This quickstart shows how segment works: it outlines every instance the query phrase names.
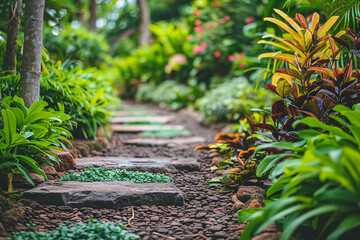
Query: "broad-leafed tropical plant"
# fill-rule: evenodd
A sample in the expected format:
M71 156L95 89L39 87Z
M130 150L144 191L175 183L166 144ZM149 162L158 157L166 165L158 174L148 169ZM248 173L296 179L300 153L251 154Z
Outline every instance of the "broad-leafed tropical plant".
M291 157L278 163L285 156L281 154L271 155L272 159L264 159L257 169L258 174L263 174L273 167L272 172L269 176L274 183L267 191L267 197L272 201L267 201L264 209L255 209L243 210L239 212L239 220L244 221L252 220L243 233L240 239L249 239L275 221L282 230L283 234L280 239L289 239L292 235L306 239L351 239L354 234L360 230L360 210L359 206L360 198L360 170L358 162L360 158L360 136L359 132L360 126L360 118L359 105L355 105L355 110L351 110L339 104L333 109L341 114L330 117L344 127L329 126L312 117L308 117L298 121L295 125L302 124L312 128L320 129L323 131L305 130L299 132L302 141L294 144L288 143L281 146L284 150L292 150L294 154L288 153ZM269 147L280 147L280 143L258 147L263 149Z
M0 130L0 174L3 175L9 174L9 192L12 191L11 179L13 173L20 173L24 175L27 181L34 185L29 173L29 169L33 169L45 178L47 178L43 170L39 167L39 163L44 163L52 166L54 162L59 164L59 158L50 151L55 150L61 151L66 147L63 142L66 142L71 145L67 138L72 136L68 129L68 121L70 117L62 112L52 110L52 109L47 110L43 109L49 104L43 101L38 101L32 104L28 109L24 106L24 102L21 98L15 97L5 97L2 101L2 108L1 112L2 120L2 127Z
M273 78L273 84L267 84L265 88L276 94L280 99L273 104L270 113L275 125L263 124L257 124L256 127L264 128L271 131L274 140L280 140L284 138L288 140L293 139L292 128L292 123L306 116L312 116L324 122L329 122L328 114L332 107L338 104L343 104L349 107L358 102L359 98L359 87L356 83L359 76L359 73L353 69L353 54L348 64L342 70L336 66L339 54L345 47L351 50L348 43L339 38L346 33L342 31L333 36L328 34L338 17L334 16L330 18L327 22L321 25L319 22L319 15L314 12L310 25L304 16L297 13L295 19L291 18L281 11L276 9L274 10L287 21L286 23L274 18L265 18L265 20L275 23L288 33L288 38L284 39L276 36L265 36L265 38L271 38L276 41L268 41L262 40L258 43L265 43L280 48L281 52L260 54L259 58L269 57L285 62L287 66L283 68L277 68ZM337 47L335 42L339 43L344 46ZM358 50L355 43L353 52ZM355 42L355 37L347 36Z

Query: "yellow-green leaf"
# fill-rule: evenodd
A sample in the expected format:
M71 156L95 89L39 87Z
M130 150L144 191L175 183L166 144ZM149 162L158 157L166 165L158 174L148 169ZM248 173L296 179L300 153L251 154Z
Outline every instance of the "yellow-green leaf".
M316 12L314 12L312 16L312 22L311 27L310 29L313 34L314 31L316 26L319 22L319 14Z
M288 96L291 89L291 84L287 82L289 81L283 80L278 83L276 87L276 91L279 95L279 96L283 98Z
M302 42L301 38L296 31L295 31L288 26L288 25L281 21L277 19L273 18L264 18L265 21L269 21L277 25L282 28L293 36L294 39L300 43Z
M318 37L320 38L326 35L326 34L335 23L338 19L340 17L336 16L334 16L330 18L325 24L321 26L318 32Z

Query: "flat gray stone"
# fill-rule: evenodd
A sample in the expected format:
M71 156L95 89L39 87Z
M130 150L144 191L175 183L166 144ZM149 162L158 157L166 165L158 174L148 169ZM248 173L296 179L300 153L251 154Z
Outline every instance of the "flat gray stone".
M82 207L103 208L117 208L127 206L154 205L162 206L173 205L184 206L184 201L182 193L175 185L174 183L137 183L117 181L115 182L82 182L68 181L66 182L56 182L52 183L48 182L44 183L37 187L23 193L23 197L34 200L42 204L51 205L64 205L78 208Z
M162 130L160 131L167 130L184 130L185 128L184 126L178 125L126 125L116 124L112 124L112 129L116 132L134 132L151 131L155 131Z
M167 123L174 119L174 116L161 116L147 117L137 116L127 117L123 116L125 117L113 117L109 119L109 122L113 124L118 123L123 123L142 122L146 122L163 123Z
M200 171L200 166L198 162L194 159L174 159L164 158L160 159L152 158L134 158L112 157L104 157L98 156L96 157L82 158L78 158L75 160L78 169L92 168L97 167L101 167L107 170L114 169L125 169L129 171L133 171L148 172L157 173L176 172L177 170L196 171Z
M164 139L144 138L129 139L124 142L125 144L129 144L141 146L165 146L182 145L198 143L205 142L206 140L205 138L201 137L185 137L187 138L182 138Z

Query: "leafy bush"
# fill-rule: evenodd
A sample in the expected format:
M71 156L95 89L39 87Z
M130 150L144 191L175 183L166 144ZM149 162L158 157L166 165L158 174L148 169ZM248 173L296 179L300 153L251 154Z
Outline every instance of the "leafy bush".
M87 67L102 64L106 58L107 53L109 49L108 43L106 42L105 38L102 34L89 31L83 28L75 29L70 27L70 25L67 25L64 30L60 30L60 31L56 36L47 28L45 28L44 37L44 46L50 53L51 59L62 60L62 61L69 60L77 61Z
M176 25L172 23L168 24L164 22L159 22L161 23L151 25L150 29L154 35L155 39L151 45L146 45L133 51L130 56L123 57L122 61L119 61L114 64L120 69L121 80L120 84L122 88L121 91L122 96L127 97L131 97L135 94L138 84L145 83L158 84L169 79L173 79L180 83L186 83L190 77L191 65L187 64L190 60L188 56L190 55L193 46L187 42L186 37L188 33L188 29L186 25L182 23Z
M79 222L72 226L67 222L66 225L60 225L58 229L52 231L44 232L18 232L13 234L15 240L28 240L32 239L47 240L63 239L74 240L108 240L113 239L126 240L130 240L137 239L140 237L135 234L127 232L125 226L121 223L97 221L93 220L86 224Z
M105 170L102 168L89 168L79 173L72 173L58 179L58 181L70 181L91 182L98 181L102 182L113 181L129 181L137 183L142 183L163 182L169 182L173 180L171 178L162 174L158 174L144 173L129 171L123 169L119 169Z
M49 104L43 101L39 101L32 104L28 109L24 106L24 102L21 98L15 97L12 100L11 97L5 97L2 101L2 106L1 115L2 117L0 133L0 174L7 175L5 174L19 173L23 174L27 180L34 185L28 171L29 168L34 170L46 178L45 172L38 166L41 162L52 166L52 162L46 159L45 156L57 163L59 163L58 157L49 151L54 150L62 151L61 147L66 149L64 142L71 144L66 138L72 136L68 129L68 122L70 117L62 112L51 109L47 110L43 109Z
M248 239L261 231L272 222L277 222L283 230L282 239L288 239L294 234L300 238L329 239L351 239L360 231L360 209L358 204L360 200L360 170L358 162L360 155L359 127L360 111L352 110L338 104L333 110L340 112L341 116L331 116L341 127L329 126L324 124L312 117L308 117L294 124L304 124L313 128L321 129L323 131L309 130L303 130L298 133L302 141L295 143L277 143L260 146L256 151L263 149L276 147L285 149L290 158L280 161L284 157L284 153L272 155L264 159L257 169L258 174L262 174L272 168L269 177L275 183L267 191L267 197L273 201L268 201L264 209L258 210L243 210L239 212L239 220L244 221L252 220L243 233L240 239ZM358 104L355 109L360 109Z
M109 82L105 81L95 72L95 69L88 69L84 70L78 66L58 63L49 67L50 69L49 74L45 73L42 74L41 85L41 98L49 103L50 107L66 112L71 116L73 121L77 124L77 129L73 125L72 130L75 137L96 138L96 134L98 126L103 127L109 123L104 119L111 114L104 108L108 105L109 101L116 102L116 98L111 98L112 91L112 87Z
M236 79L229 80L222 83L209 90L203 97L198 100L197 106L202 114L209 120L236 120L252 113L251 109L256 107L265 107L273 98L263 90L255 92L253 86L244 78L234 78Z
M177 110L184 107L188 104L189 100L192 96L189 87L184 84L178 83L173 80L168 80L161 83L155 87L155 86L148 84L144 84L139 87L136 93L135 97L137 101L145 102L150 101L161 104L170 106L172 110Z

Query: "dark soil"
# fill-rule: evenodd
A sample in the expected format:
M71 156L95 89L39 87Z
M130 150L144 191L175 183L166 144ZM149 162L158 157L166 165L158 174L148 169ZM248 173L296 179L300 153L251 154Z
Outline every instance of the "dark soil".
M140 235L141 239L166 239L165 235L171 239L237 239L246 225L237 222L237 214L231 212L232 203L229 196L234 193L223 194L219 193L219 188L208 187L207 183L213 176L209 168L211 162L208 151L192 151L197 144L172 147L137 147L121 143L126 139L138 137L138 134L114 134L110 142L110 148L99 151L92 151L92 155L101 155L131 157L147 157L196 158L201 164L201 172L179 172L175 174L167 174L173 178L175 183L183 192L185 200L185 206L181 207L146 206L134 207L125 207L121 209L111 209L73 208L66 206L44 206L28 200L21 201L26 211L25 219L4 226L8 232L7 236L11 236L11 232L33 229L40 231L52 230L65 221L73 223L80 221L88 222L91 218L107 221L122 221L128 225L129 231ZM177 113L174 121L169 124L182 124L195 136L205 137L209 143L213 141L216 132L200 126L194 119L183 113ZM164 114L169 114L169 111L156 109ZM29 222L37 225L28 227ZM156 108L150 104L148 108Z

